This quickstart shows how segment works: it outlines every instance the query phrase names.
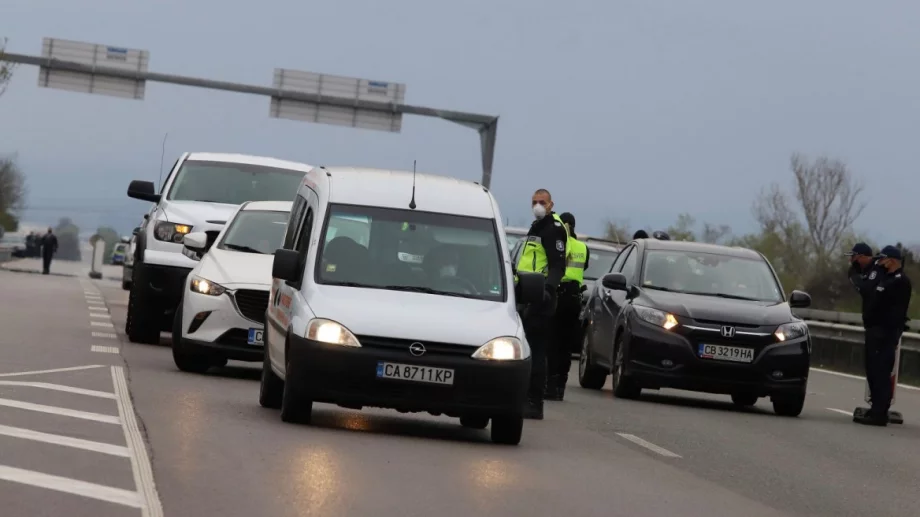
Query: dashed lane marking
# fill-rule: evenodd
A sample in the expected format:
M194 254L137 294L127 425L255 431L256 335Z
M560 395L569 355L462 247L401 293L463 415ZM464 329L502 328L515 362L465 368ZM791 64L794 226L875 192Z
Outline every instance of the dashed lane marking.
M144 508L138 493L126 490L37 472L0 465L0 479L32 486L49 489L136 508Z
M102 346L94 345L90 348L92 352L107 353L118 354L120 349L116 347Z
M75 448L116 456L130 458L130 452L127 447L98 442L82 439L61 435L46 433L15 427L0 425L0 435Z
M113 339L117 338L117 335L113 333L93 332L92 333L92 337L101 338L106 338Z
M853 411L847 411L835 408L826 408L827 410L838 413L843 414L848 416L852 416L853 415Z
M152 471L152 467L135 415L123 367L112 365L111 369L118 406L118 411L122 422L128 448L131 453L133 474L142 505L142 511L143 517L163 517L163 508L156 487Z
M109 312L108 308L104 306L88 306L89 311L99 311L107 313Z
M115 395L111 393L68 386L41 382L15 381L0 381L0 385L30 387L65 392L102 398L115 399Z
M810 370L831 375L847 378L858 380L865 381L865 377L839 372L818 368L812 367ZM920 386L913 386L899 383L897 388L902 388L915 391L920 391Z
M672 458L681 458L681 456L674 453L634 435L625 433L616 433L621 437L647 449L660 455Z
M92 321L90 322L91 326L110 328L114 328L114 324L109 322L96 321Z
M7 377L22 376L52 373L75 371L105 367L105 365L86 365L84 366L70 367L53 369L29 371L22 372L0 373L0 377Z
M10 399L0 398L0 406L3 406L27 410L76 418L112 424L121 424L120 419L114 416L50 406L19 401Z
M108 313L96 313L90 312L89 316L92 318L96 318L111 319L111 315Z

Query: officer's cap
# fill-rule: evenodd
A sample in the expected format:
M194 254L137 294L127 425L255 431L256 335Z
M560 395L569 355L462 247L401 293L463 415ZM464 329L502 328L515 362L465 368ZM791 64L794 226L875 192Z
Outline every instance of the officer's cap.
M889 245L884 247L881 251L879 255L880 258L889 258L898 260L902 260L903 257L900 249L895 246Z
M670 241L670 235L663 231L657 231L653 232L652 237L658 240Z
M576 223L575 218L573 214L569 212L565 212L560 215L562 222L567 224L574 229Z
M636 231L634 235L633 234L633 239L644 239L649 237L647 233L643 230L641 229L637 231Z
M855 244L850 252L845 253L845 255L850 256L871 256L873 255L871 247L868 244L861 242Z

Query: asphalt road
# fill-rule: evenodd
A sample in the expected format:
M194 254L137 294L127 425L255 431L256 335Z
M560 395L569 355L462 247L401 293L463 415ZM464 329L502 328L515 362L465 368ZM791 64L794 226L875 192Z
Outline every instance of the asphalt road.
M3 517L58 515L386 516L551 515L602 516L877 516L917 514L920 493L920 390L899 388L896 408L905 413L906 425L875 428L852 424L849 412L862 402L863 381L821 372L813 373L805 412L796 420L774 416L767 400L750 410L735 410L726 398L673 391L649 392L639 402L613 399L609 389L593 393L571 385L565 402L547 403L546 421L526 422L523 443L515 448L490 444L487 431L464 430L454 419L407 415L381 410L356 411L318 404L313 427L283 424L277 412L258 406L258 365L237 362L208 375L184 374L174 367L165 334L162 346L129 344L122 334L127 294L113 281L0 272L0 498ZM22 372L93 365L102 366L73 371L18 375ZM126 377L130 398L118 386ZM56 388L28 385L22 382L53 384Z

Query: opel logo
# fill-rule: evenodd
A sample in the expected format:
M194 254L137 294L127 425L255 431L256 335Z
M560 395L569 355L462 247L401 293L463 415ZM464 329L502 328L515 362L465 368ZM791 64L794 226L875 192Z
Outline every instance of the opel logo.
M722 336L727 338L731 338L735 336L735 328L731 326L722 326L721 329L721 334Z
M410 353L414 356L423 356L426 352L426 348L422 343L418 342L413 342L415 343L410 344L409 349Z

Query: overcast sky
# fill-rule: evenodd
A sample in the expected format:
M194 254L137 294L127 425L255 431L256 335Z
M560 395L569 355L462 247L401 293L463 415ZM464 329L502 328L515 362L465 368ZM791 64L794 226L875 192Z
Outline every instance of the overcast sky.
M0 34L10 38L8 51L39 55L43 36L150 50L150 70L270 86L274 67L304 70L407 83L407 103L500 115L493 187L505 215L518 224L529 219L529 196L535 188L551 189L558 211L574 211L580 231L599 234L607 217L661 228L686 210L702 221L730 224L737 234L754 229L749 205L762 186L772 181L790 183L789 154L795 151L844 159L865 183L868 206L857 226L884 241L920 242L915 223L920 213L917 130L920 119L920 31L920 1L790 0L667 0L528 1L338 0L334 2L205 0L114 1L104 0L3 0L0 4ZM481 173L478 137L473 130L437 119L406 116L400 135L268 118L267 98L150 83L143 102L37 88L37 68L21 67L0 104L0 152L17 152L30 186L28 221L45 224L70 213L85 229L109 223L126 232L136 225L147 205L124 196L130 179L157 180L164 134L167 167L185 150L244 152L320 164L360 165L410 169L415 158L420 170L478 181Z

